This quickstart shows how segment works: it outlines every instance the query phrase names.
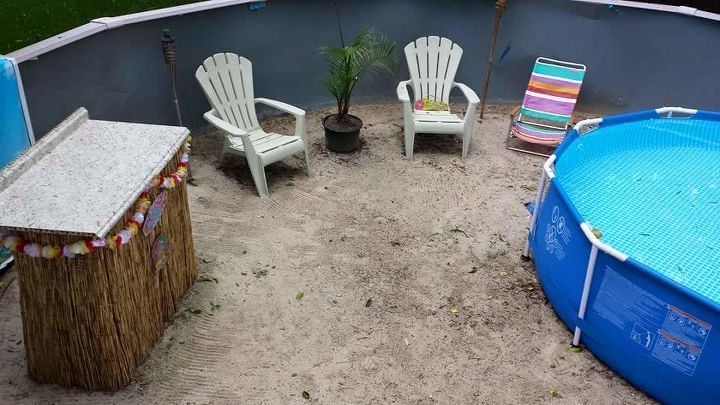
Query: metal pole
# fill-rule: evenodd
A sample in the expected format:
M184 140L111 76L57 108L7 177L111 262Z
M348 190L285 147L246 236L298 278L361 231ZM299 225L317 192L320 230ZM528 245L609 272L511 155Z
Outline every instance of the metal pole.
M480 119L483 119L485 110L490 81L493 65L494 54L496 46L496 42L501 19L507 4L507 0L497 0L496 5L496 11L494 21L494 26L492 39L485 82L484 83L483 95L481 104Z
M528 260L530 249L530 237L534 237L538 213L540 207L540 203L543 197L547 177L544 167L539 181L535 204L532 215L530 224L528 237L523 251L522 257Z
M176 75L176 59L177 61L175 41L171 34L170 29L163 29L162 32L161 45L165 63L169 78L178 125L183 126L182 118L177 94ZM190 166L188 161L188 184L195 185Z
M593 244L588 262L581 299L578 315L579 319L583 320L586 312L587 304L596 261L598 252L598 247L594 244ZM575 347L579 346L581 333L581 327L576 326L572 343Z

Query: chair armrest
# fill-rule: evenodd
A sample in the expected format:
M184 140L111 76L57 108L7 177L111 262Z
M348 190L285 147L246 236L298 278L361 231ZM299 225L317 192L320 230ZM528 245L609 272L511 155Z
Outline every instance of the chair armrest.
M404 103L409 103L410 99L409 94L407 90L407 86L411 83L411 79L406 81L402 81L398 84L397 89L397 96L399 100L400 101Z
M215 115L215 110L213 109L206 112L203 116L208 122L217 128L231 135L236 136L246 137L250 135L246 131L235 126L223 120Z
M273 107L281 111L291 114L297 118L305 116L305 111L299 108L293 106L289 104L274 100L265 98L256 98L254 103L259 103Z
M402 103L403 108L404 126L405 133L414 132L413 110L413 106L410 99L407 87L411 82L411 80L408 80L399 82L397 89L397 95L398 98Z
M473 121L475 116L476 112L477 105L480 101L477 95L471 88L464 84L456 82L454 82L452 87L456 87L460 89L465 97L468 101L468 107L466 111L464 119L465 125L467 125Z
M307 148L307 135L305 114L306 114L304 110L282 102L265 98L256 98L255 102L273 107L279 110L290 114L294 116L296 120L295 127L295 135L301 138Z
M452 87L456 87L461 90L463 94L470 104L477 104L481 101L477 95L471 88L464 84L456 82L454 82Z

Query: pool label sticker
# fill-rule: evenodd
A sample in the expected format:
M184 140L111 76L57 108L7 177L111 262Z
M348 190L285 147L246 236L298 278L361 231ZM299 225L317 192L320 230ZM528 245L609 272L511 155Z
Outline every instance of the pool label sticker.
M564 245L568 245L571 239L572 235L566 224L565 216L560 215L560 210L558 206L554 206L551 217L551 223L548 223L546 227L545 240L546 250L555 256L559 261L563 261L565 257Z
M603 279L592 308L600 316L621 330L626 332L629 339L649 351L652 357L685 374L692 377L710 332L712 325L669 304L631 282L609 266L605 266Z
M711 325L671 305L667 305L667 312L661 328L658 332L658 339L653 348L652 355L659 360L692 377L712 327Z
M655 340L655 335L643 326L639 324L635 323L631 332L630 336L633 341L641 345L646 349L650 349Z
M639 287L610 267L605 265L602 280L598 293L593 303L592 307L595 312L618 328L628 332L628 336L633 340L633 329L640 333L642 328L651 332L656 331L660 325L665 314L666 303L643 289Z

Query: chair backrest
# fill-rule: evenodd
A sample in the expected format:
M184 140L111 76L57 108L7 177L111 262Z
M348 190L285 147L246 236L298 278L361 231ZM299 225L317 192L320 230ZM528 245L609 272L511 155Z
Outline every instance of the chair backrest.
M519 120L527 122L539 121L563 127L568 124L573 114L575 106L586 71L586 65L540 57L536 60L521 108Z
M255 107L253 88L252 63L247 59L231 53L218 53L206 59L196 71L195 75L212 107L221 119L241 129L250 130L259 128Z
M410 73L415 99L428 99L437 100L448 103L450 93L463 51L461 47L448 39L434 36L420 38L408 44L404 49Z

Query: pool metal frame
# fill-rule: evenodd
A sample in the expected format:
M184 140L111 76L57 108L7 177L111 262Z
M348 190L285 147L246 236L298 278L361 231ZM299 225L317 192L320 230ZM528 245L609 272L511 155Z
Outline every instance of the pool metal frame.
M586 312L588 299L592 283L598 251L602 251L622 262L626 262L629 256L601 241L596 237L590 224L583 220L580 224L581 230L592 246L587 266L578 314L578 319L583 320ZM530 224L528 236L523 252L523 257L530 257L530 240L535 234L538 212L546 190L547 183L555 177L554 164L557 158L557 151L546 160L543 166ZM660 118L672 118L673 114L690 117L696 114L699 110L680 107L663 107L654 110ZM571 130L576 132L578 136L582 136L604 121L602 117L580 121ZM582 329L576 324L572 342L572 346L579 346ZM578 219L582 219L578 214Z

